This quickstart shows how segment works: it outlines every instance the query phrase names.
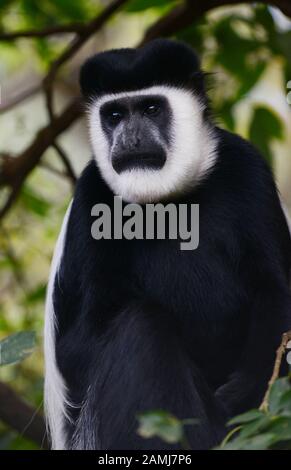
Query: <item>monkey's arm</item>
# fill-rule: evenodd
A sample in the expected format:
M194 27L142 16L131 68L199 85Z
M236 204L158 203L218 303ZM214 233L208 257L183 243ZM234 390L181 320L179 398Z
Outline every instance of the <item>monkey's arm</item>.
M252 308L251 315L252 319L247 340L242 355L238 370L231 375L228 382L219 388L216 393L216 396L226 411L228 417L234 416L255 406L259 406L267 387L268 381L270 379L275 360L275 352L280 343L282 334L288 327L288 320L290 325L291 302L289 292L279 286L271 285L266 284L257 294ZM287 363L283 368L282 372L286 369Z
M253 223L245 226L244 235L248 241L245 251L249 253L248 262L248 276L250 284L255 288L253 300L250 309L250 322L246 340L238 368L230 377L229 381L218 389L216 395L226 408L228 415L232 416L255 406L259 406L272 373L275 360L275 353L281 341L282 334L291 328L291 300L289 282L291 248L290 237L285 218L283 214L275 188L269 183L269 188L260 204L260 211L252 215ZM287 363L282 365L282 373L287 373ZM256 201L261 197L257 195Z

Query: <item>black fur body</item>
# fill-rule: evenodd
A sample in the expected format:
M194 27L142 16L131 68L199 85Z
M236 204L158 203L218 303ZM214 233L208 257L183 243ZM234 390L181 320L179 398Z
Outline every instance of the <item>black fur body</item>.
M224 419L259 405L272 370L276 350L283 332L290 327L291 304L288 288L291 250L289 233L270 172L259 155L242 139L220 130L221 144L217 166L204 184L187 196L187 202L200 203L200 244L196 251L181 251L177 240L94 240L91 236L91 207L99 201L113 206L113 194L102 180L94 162L87 167L78 183L68 226L65 249L54 297L58 326L56 345L58 366L69 388L69 398L74 403L82 403L90 386L91 422L96 434L96 449L139 449L168 447L160 441L144 440L136 434L138 412L154 409L166 409L181 418L199 418L202 424L187 427L188 440L193 448L207 448L217 443L223 432ZM81 409L70 410L75 422ZM74 426L67 424L68 436L74 432Z
M282 334L291 327L291 304L289 290L291 258L291 244L289 232L271 172L258 152L246 140L212 125L217 141L217 160L206 177L181 197L164 202L200 204L200 243L195 251L181 251L179 240L94 240L91 235L91 209L97 203L105 203L112 207L114 194L102 177L94 159L86 168L78 182L67 227L66 239L53 297L57 325L55 343L57 365L68 389L68 400L76 406L67 408L72 420L65 419L66 448L101 449L152 449L177 448L158 439L143 439L137 435L137 414L144 411L163 409L182 419L197 418L200 423L186 428L187 438L192 449L208 449L219 443L225 433L225 422L229 418L259 405L266 389ZM99 93L155 85L157 74L152 72L156 58L154 52L144 69L141 56L132 66L133 59L108 58L103 70L96 59L83 69L81 80L84 95L94 96L94 85ZM200 74L195 56L181 56L179 46L177 52L171 55L171 61L179 60L172 83L176 86L193 86L195 76L196 90L207 103L202 84L197 85ZM169 59L158 63L162 84L170 74ZM106 72L120 68L119 78L115 73L106 80ZM93 75L96 62L100 73Z

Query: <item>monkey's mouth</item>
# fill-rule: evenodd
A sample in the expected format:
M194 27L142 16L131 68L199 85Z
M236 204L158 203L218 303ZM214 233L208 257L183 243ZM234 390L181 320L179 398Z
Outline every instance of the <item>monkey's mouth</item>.
M115 171L119 174L125 171L133 169L148 169L157 170L161 169L164 165L166 160L166 154L162 149L157 152L148 152L120 153L112 158L112 165Z

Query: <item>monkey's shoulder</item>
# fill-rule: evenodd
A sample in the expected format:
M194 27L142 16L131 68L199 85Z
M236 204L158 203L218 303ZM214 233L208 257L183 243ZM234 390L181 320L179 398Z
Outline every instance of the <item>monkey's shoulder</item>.
M217 175L222 182L233 188L250 190L251 188L255 191L261 192L267 189L275 190L275 185L271 169L263 156L255 146L250 142L238 135L220 128L216 128L217 136L217 158L214 169L217 169Z

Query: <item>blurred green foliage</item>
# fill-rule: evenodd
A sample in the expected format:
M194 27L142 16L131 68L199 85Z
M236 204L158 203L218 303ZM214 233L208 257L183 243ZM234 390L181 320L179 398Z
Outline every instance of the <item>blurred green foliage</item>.
M255 4L234 9L228 8L211 12L183 30L176 33L175 38L184 40L196 49L201 56L203 67L210 75L208 79L214 115L219 123L229 130L237 131L240 127L241 114L237 112L238 105L247 100L251 109L250 118L242 132L259 147L271 165L274 141L286 138L285 124L267 100L257 103L250 97L271 63L276 63L282 74L282 85L291 79L291 31L281 30L267 6ZM34 355L23 362L1 369L1 379L13 384L16 390L37 407L41 406L43 383L43 362L41 349L45 290L52 253L64 212L71 195L70 185L39 167L27 179L17 203L0 228L0 281L1 285L0 314L0 333L2 339L19 331L36 331L37 348ZM85 23L93 18L109 2L93 0L14 0L0 0L0 32L23 30L37 30L47 27L78 22ZM43 75L68 42L68 35L36 39L24 39L0 43L0 82L25 66ZM148 0L129 0L124 6L117 19L122 17L123 25L132 18L149 18L154 22L182 1ZM160 412L159 416L151 421L151 415L144 416L139 432L147 436L156 434L162 436L172 424L175 428L171 435L182 441L181 426L173 417L168 418ZM0 424L0 448L29 448L33 445ZM259 445L273 445L265 432L265 441ZM20 123L20 131L25 133L25 123ZM125 26L121 34L126 37L128 32ZM50 153L50 164L53 159Z
M271 166L272 164L272 156L271 145L274 139L282 139L284 135L283 125L280 119L274 111L262 106L258 106L254 108L252 120L250 125L249 134L251 141L256 143L257 146L268 161Z
M182 443L184 438L183 423L175 417L165 411L161 410L156 410L143 413L138 417L139 421L139 427L137 433L142 437L148 439L154 437L158 437L164 441L168 443Z
M289 378L282 378L275 381L271 388L268 403L268 409L264 411L257 409L251 410L230 420L228 424L232 429L221 444L216 450L265 450L269 449L286 450L291 450L291 388ZM188 447L185 435L185 424L199 426L199 421L195 420L179 420L172 415L166 412L158 410L141 414L138 417L139 423L138 434L145 438L158 437L164 442L181 444L181 448L187 449Z
M223 450L261 450L274 449L291 450L291 390L289 378L280 378L273 385L270 392L268 407L268 411L254 410L250 411L234 418L228 424L235 427L232 432L227 436L233 439L226 438L220 448Z
M148 9L153 8L157 9L160 14L162 10L164 12L166 11L164 10L171 8L175 5L176 5L183 2L176 0L129 0L124 9L127 12L135 13L137 12L141 12Z

